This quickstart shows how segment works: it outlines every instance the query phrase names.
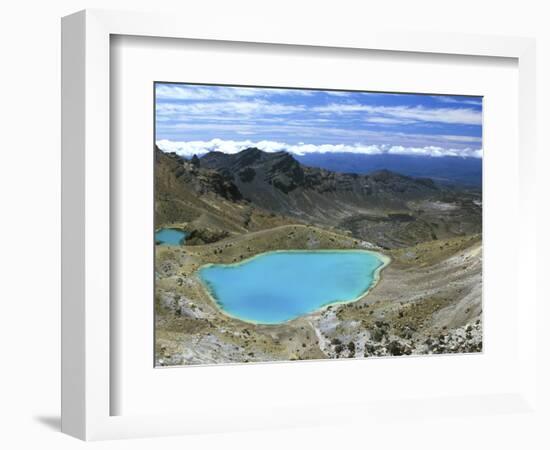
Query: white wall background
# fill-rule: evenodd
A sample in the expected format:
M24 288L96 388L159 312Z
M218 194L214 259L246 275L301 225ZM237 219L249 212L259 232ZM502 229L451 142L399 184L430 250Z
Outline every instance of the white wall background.
M0 175L2 207L0 258L0 338L2 353L0 376L0 447L8 449L45 447L62 449L82 448L85 444L59 433L60 287L59 231L60 221L60 17L83 8L126 9L148 11L175 11L195 15L208 26L208 17L215 13L231 21L234 16L263 17L280 23L282 27L300 27L307 31L308 21L326 22L327 33L337 33L340 27L367 28L372 25L409 30L450 31L538 37L539 147L539 185L541 217L539 231L549 230L550 190L547 185L550 145L547 131L550 126L550 35L548 2L531 0L462 0L455 2L436 0L291 1L203 0L194 2L161 0L60 0L54 1L20 0L3 4L0 13L0 110L1 154ZM412 418L400 424L372 429L367 422L363 427L286 430L275 433L255 433L93 443L94 448L150 448L157 445L172 448L312 448L378 447L383 448L550 448L549 437L540 432L550 421L507 415L498 417L456 418L425 422ZM548 334L541 329L541 373L545 379L541 393L548 405L549 355ZM547 236L539 236L540 248L550 249ZM540 318L548 317L549 307L542 304L539 314ZM540 256L538 268L543 281L547 276ZM498 433L488 433L488 429L499 429Z

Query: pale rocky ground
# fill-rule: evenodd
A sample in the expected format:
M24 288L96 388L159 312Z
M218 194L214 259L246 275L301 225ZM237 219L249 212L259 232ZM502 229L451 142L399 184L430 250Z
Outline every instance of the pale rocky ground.
M354 357L398 356L420 354L482 352L482 337L481 266L482 262L481 239L478 235L431 241L411 247L383 251L372 244L332 230L297 224L278 226L271 229L232 236L211 244L176 247L157 246L156 341L156 360L158 365L179 365ZM273 249L300 249L365 248L377 250L391 258L391 263L383 270L380 281L368 294L356 302L331 306L280 325L254 325L227 316L213 303L195 272L204 262L232 263Z

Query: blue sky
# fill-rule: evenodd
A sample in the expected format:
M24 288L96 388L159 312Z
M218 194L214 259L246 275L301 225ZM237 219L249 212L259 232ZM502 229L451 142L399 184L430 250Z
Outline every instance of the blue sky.
M372 93L363 92L239 87L165 83L157 83L155 87L156 105L156 142L164 151L175 151L183 156L201 155L213 150L234 153L253 145L266 151L285 150L295 154L344 152L374 154L382 153L445 156L482 157L482 97Z

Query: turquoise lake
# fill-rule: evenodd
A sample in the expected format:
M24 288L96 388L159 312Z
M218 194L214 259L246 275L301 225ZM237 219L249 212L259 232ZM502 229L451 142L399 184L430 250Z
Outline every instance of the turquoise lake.
M284 322L319 309L332 303L354 301L363 295L377 279L378 273L385 263L382 255L362 250L340 251L281 251L265 253L236 264L215 264L204 266L199 270L199 277L221 309L231 316L245 321L263 324L275 324Z
M176 246L184 243L188 233L178 229L166 228L156 231L155 236L155 240L157 244L162 245Z

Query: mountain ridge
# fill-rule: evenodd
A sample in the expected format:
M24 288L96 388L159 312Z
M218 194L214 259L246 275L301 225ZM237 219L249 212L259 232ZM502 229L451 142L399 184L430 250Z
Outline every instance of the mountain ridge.
M430 178L441 184L480 189L482 184L482 159L470 157L413 155L383 154L368 154L338 153L322 154L310 153L312 154L296 155L296 159L302 164L306 166L322 168L329 170L346 173L353 172L361 174L367 174L380 169L387 169L408 176Z
M271 153L264 152L256 148L249 148L235 154L222 154L218 152L209 153L200 158L201 167L216 170L233 180L243 193L251 190L245 185L252 184L254 188L259 187L252 182L258 177L261 182L265 182L287 194L297 189L312 190L322 193L339 191L351 191L360 192L365 196L380 194L384 191L390 191L397 192L402 195L414 194L419 191L434 190L438 189L433 181L425 178L415 178L402 175L386 169L363 175L351 173L342 173L319 168L303 166L293 155L283 151Z
M287 223L292 221L348 230L352 235L385 246L401 246L445 236L452 236L466 232L479 232L481 226L475 201L480 201L480 195L455 191L426 178L414 178L386 170L379 170L369 174L342 173L305 166L287 152L266 153L257 148L249 148L235 154L212 152L189 161L173 153L165 153L157 148L157 223L199 221L221 229L240 229L249 227L254 222L245 217L262 215L279 218ZM170 205L181 210L174 212Z

